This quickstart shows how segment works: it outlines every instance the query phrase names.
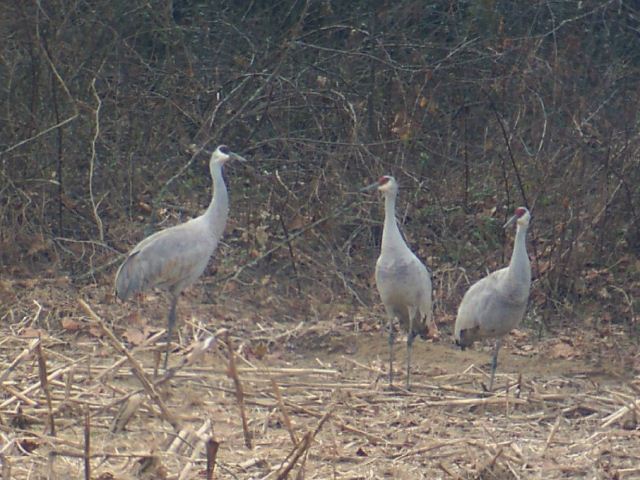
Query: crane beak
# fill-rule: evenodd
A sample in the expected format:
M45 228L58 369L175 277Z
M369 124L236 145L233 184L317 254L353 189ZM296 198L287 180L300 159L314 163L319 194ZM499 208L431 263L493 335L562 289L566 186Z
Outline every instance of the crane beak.
M377 181L373 183L364 187L359 190L361 192L369 191L379 186L379 184Z
M247 160L243 157L233 152L230 152L230 157L241 162L247 162Z
M503 228L506 228L515 222L517 219L518 218L517 215L513 215L504 225Z

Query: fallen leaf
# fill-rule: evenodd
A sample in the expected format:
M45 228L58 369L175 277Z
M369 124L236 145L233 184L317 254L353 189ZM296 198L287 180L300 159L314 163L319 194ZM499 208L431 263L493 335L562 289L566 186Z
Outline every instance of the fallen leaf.
M27 256L32 256L40 253L47 250L47 245L43 237L36 237L31 243L27 252Z
M112 480L115 478L113 474L110 472L105 472L99 475L97 480Z
M76 320L68 318L65 318L61 320L61 324L63 329L69 332L75 332L81 329L82 325Z
M562 358L567 359L572 358L576 356L576 352L574 347L563 342L555 344L551 348L549 354L550 358Z
M528 336L527 332L517 329L513 329L510 334L513 337L517 339L523 339L527 337Z
M152 213L152 207L147 203L143 201L139 201L138 204L139 209L143 211L144 213L148 214Z
M519 345L518 349L513 351L514 356L515 355L523 356L525 357L532 356L539 353L538 349L534 347L534 345L529 344L525 344L520 346Z
M28 453L30 453L36 450L40 445L37 441L32 440L28 439L24 439L18 442L22 450Z
M261 359L268 353L268 349L266 344L264 343L260 343L253 348L253 353L256 358L260 360Z
M255 236L257 243L260 248L265 248L269 238L269 235L267 231L267 226L260 226L256 228Z
M16 286L22 287L27 289L31 289L35 288L38 282L38 279L20 279L15 282Z
M20 336L25 337L45 337L47 333L43 331L43 330L31 327L26 327L25 329L20 332Z
M145 327L147 324L147 320L142 317L137 310L136 310L126 315L123 319L124 323L125 323L131 327L133 326L140 327Z
M224 292L233 292L237 290L238 286L235 282L228 282L224 284Z
M289 224L288 228L290 231L297 230L302 228L309 223L310 223L310 220L304 216L300 214L296 214Z
M59 276L54 279L54 284L58 286L60 286L69 285L71 282L70 278L67 276Z
M99 326L95 325L91 325L88 330L88 333L93 336L97 338L102 338L104 334L102 330Z
M137 328L128 328L122 335L129 343L135 346L139 346L143 343L147 336L145 332Z

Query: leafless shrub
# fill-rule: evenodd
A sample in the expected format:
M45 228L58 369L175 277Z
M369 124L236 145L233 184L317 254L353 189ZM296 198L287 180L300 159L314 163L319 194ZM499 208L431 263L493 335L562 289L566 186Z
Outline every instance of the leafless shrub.
M471 281L504 261L509 245L499 227L514 206L526 203L533 211L532 251L541 306L564 308L602 282L624 290L633 307L638 291L636 252L640 244L637 91L639 53L634 49L640 13L626 2L533 2L525 6L504 2L319 2L111 2L38 2L37 8L16 0L7 2L0 24L3 40L0 73L3 79L0 154L0 260L16 276L54 269L85 279L108 269L115 255L137 240L145 224L176 221L196 213L205 204L210 182L203 161L187 153L187 144L230 143L254 160L244 174L230 177L234 211L228 242L234 246L230 263L243 266L247 281L263 273L278 277L283 292L289 292L288 280L320 297L337 295L368 303L371 265L377 246L381 215L377 199L357 195L356 188L383 173L393 173L402 182L402 218L409 241L436 269L464 267Z

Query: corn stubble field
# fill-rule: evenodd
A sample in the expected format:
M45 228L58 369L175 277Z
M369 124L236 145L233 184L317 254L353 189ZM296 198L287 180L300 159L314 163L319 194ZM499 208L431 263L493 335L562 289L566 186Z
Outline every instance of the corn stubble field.
M115 301L109 283L75 289L62 279L53 282L23 280L3 283L3 300L10 306L3 317L1 351L2 478L184 479L197 478L254 479L302 478L313 479L435 478L492 479L547 478L640 479L638 355L623 329L609 328L606 337L568 330L537 339L536 333L523 326L505 339L493 394L485 393L491 345L485 343L463 353L452 346L450 321L440 321L441 339L415 342L412 391L403 389L405 345L402 336L397 343L395 389L388 386L388 353L381 306L371 311L337 304L321 306L314 317L304 314L303 299L283 306L273 297L265 299L265 308L258 308L243 289L229 282L212 305L201 285L191 288L181 299L180 347L172 353L168 373L157 368L161 358L167 299L153 292L125 305Z

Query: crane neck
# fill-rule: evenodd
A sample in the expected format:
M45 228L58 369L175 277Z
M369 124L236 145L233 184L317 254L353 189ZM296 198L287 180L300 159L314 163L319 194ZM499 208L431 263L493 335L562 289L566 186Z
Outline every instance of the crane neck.
M385 195L385 216L381 248L384 250L397 248L400 245L405 245L403 238L398 227L395 214L396 204L397 192L390 192Z
M213 186L213 193L211 201L204 215L205 218L214 236L220 236L223 232L226 222L229 210L229 203L227 190L222 173L222 164L218 162L211 162L210 169Z
M517 228L514 242L514 246L509 267L510 276L514 282L530 284L531 279L531 272L530 263L526 248L526 240L527 226L522 226L518 225Z

